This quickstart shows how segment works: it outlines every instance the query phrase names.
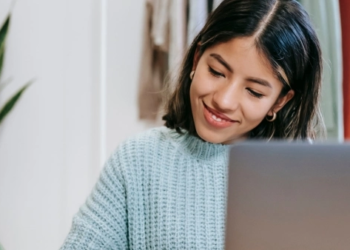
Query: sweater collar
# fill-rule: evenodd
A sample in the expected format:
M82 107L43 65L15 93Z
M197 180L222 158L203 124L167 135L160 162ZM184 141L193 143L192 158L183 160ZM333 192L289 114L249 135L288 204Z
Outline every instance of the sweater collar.
M183 134L180 134L173 130L171 132L174 139L179 141L183 151L188 154L192 156L203 160L207 160L222 159L223 156L227 156L229 151L230 145L218 144L207 142L196 136L189 134L187 130L182 130Z

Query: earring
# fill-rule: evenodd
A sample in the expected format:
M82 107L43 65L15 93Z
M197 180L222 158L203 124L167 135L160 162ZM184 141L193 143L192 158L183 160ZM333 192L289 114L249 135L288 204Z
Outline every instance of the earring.
M191 71L190 76L191 81L192 80L195 73L195 71Z
M271 119L270 120L267 116L265 119L269 122L272 122L276 119L277 115L274 111L273 114L273 115Z

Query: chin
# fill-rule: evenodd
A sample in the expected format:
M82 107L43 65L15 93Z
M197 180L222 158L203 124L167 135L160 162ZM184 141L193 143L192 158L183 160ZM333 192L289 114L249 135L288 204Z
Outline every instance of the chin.
M197 132L198 136L203 140L207 142L213 143L216 144L225 144L226 141L229 141L229 138L222 138L222 136L218 135L219 134L212 131L198 129Z

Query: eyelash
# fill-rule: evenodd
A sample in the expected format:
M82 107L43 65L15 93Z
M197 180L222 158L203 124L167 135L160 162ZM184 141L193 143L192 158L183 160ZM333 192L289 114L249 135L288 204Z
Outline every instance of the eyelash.
M209 71L214 77L225 77L225 75L216 71L212 68L209 66L208 65ZM258 93L254 91L249 88L247 88L248 92L253 96L260 99L261 97L262 99L263 95Z
M261 97L262 99L263 95L258 93L254 91L249 88L247 88L248 92L255 97L260 99Z
M225 75L216 71L212 68L209 66L208 65L209 71L213 76L218 77L225 77Z

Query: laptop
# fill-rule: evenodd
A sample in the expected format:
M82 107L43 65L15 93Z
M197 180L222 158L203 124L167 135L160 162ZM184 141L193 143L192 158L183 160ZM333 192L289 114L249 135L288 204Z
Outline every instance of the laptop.
M230 152L225 246L227 250L350 250L350 144L312 144L278 142L264 143L253 142L232 146Z

